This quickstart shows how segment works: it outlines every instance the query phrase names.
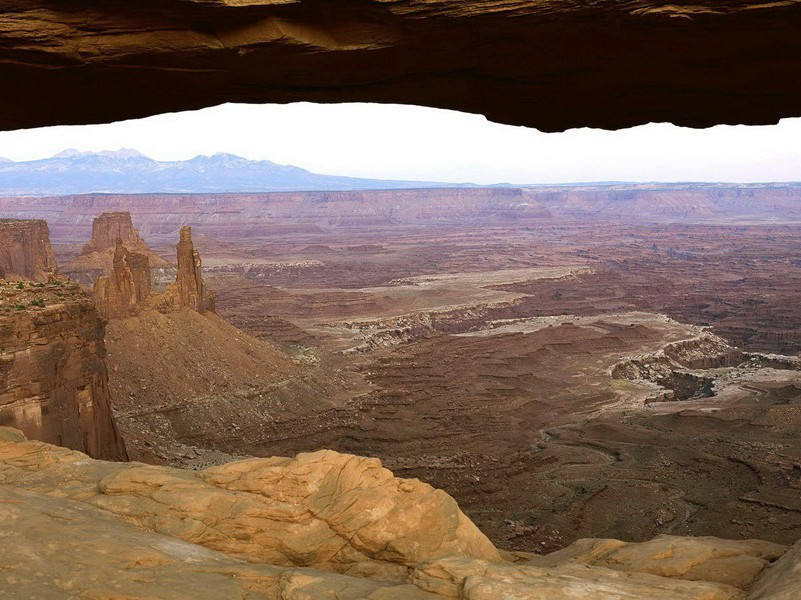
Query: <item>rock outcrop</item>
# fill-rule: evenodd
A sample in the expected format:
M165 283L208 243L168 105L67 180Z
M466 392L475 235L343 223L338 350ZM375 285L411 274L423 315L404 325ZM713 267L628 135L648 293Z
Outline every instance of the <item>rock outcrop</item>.
M50 241L48 226L45 220L24 220L0 219L0 273L3 278L15 275L19 277L39 282L45 282L58 271Z
M102 270L105 274L110 275L114 268L114 261L116 257L116 248L119 242L127 251L146 257L153 267L166 265L166 261L150 250L133 225L131 214L125 211L114 212L104 212L93 220L91 240L83 247L81 254L70 266L71 271L94 270Z
M516 556L500 553L463 514L450 496L416 480L397 479L376 460L324 451L287 458L247 459L199 471L91 460L79 452L25 439L16 429L0 428L0 512L5 542L0 547L0 570L7 573L3 585L16 597L67 597L250 598L306 600L433 600L437 598L557 600L743 600L753 586L752 600L795 598L798 554L794 549L769 567L785 548L764 542L664 537L642 544L627 544L614 540L586 540L549 556Z
M51 279L49 284L0 283L0 408L0 424L9 425L19 428L32 438L82 451L94 457L115 460L127 459L124 444L118 434L110 407L104 343L105 328L90 298L75 284L65 279Z
M740 1L673 4L652 0L624 2L543 2L531 0L429 0L422 2L391 0L332 0L312 2L293 0L164 0L157 11L136 10L128 3L79 1L67 5L39 0L5 0L0 30L0 80L14 82L13 92L0 97L0 129L13 129L57 124L103 122L233 102L385 102L434 106L483 114L493 120L551 131L583 126L615 128L662 121L697 127L723 123L766 124L801 113L801 40L798 35L801 13L797 2Z
M200 313L214 310L214 303L212 291L207 289L202 278L202 263L199 252L195 250L192 240L190 226L183 226L180 232L180 239L177 245L177 259L178 269L175 283L170 285L156 302L157 307L161 310L173 310L185 307Z
M122 240L118 239L115 248L111 273L98 278L94 286L94 295L96 304L102 315L106 318L121 318L135 314L145 306L151 294L151 275L149 257L144 254L130 252L123 244Z

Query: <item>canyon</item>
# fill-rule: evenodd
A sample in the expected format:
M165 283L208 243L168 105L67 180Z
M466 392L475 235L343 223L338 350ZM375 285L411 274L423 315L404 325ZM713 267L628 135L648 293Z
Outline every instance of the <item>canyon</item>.
M795 435L801 398L801 317L796 300L801 278L792 186L688 186L684 203L669 201L675 188L614 191L602 188L557 191L547 212L545 194L526 217L508 205L537 190L401 190L394 209L388 192L283 194L232 196L93 196L35 200L26 214L53 218L53 254L80 283L5 282L7 293L33 294L13 323L44 310L29 303L58 287L91 305L91 291L104 322L91 307L102 349L111 422L129 458L162 470L135 475L148 482L175 477L177 498L189 493L187 479L226 468L247 470L265 460L271 469L327 448L324 461L363 461L357 455L374 457L399 478L427 482L457 503L461 514L499 554L481 557L459 553L420 561L361 559L331 575L331 565L266 554L261 595L288 593L302 568L310 599L334 586L358 594L494 598L506 592L553 599L579 586L588 596L768 598L789 581L795 551L784 552L801 537ZM735 558L754 576L687 579L657 565L620 580L611 551L639 555L668 543L677 556L690 547L729 557L729 543L771 552ZM6 491L50 508L61 475L41 473L34 480L6 479ZM114 518L110 493L91 500L89 508L71 506L86 535L97 535L88 521ZM218 564L254 563L254 555L222 540L210 547ZM33 439L59 443L16 410L2 421ZM93 486L118 467L97 465L74 478ZM204 546L201 539L159 527L153 533ZM121 459L62 439L61 444L103 459ZM156 588L169 578L153 573L136 584ZM210 524L219 511L194 508L194 517ZM311 541L294 556L311 556L325 547ZM624 206L650 204L642 217ZM91 268L75 269L87 255L94 255ZM261 524L250 535L268 535Z
M295 173L295 190L287 193L166 193L25 197L26 175L9 177L0 210L0 592L13 598L182 598L559 600L795 600L801 587L801 303L801 207L798 184L605 184L319 192L305 173ZM105 122L235 102L385 102L455 109L546 132L670 122L678 125L763 124L801 115L800 6L795 2L593 2L332 0L168 0L155 4L0 0L0 77L14 84L0 98L0 129ZM70 189L57 165L44 188L61 195ZM94 189L114 191L114 178L90 177ZM109 162L67 153L56 161Z
M206 235L222 241L261 238L273 234L281 236L291 232L307 235L334 228L363 227L504 225L508 224L538 226L545 222L575 226L578 222L598 222L714 224L791 223L801 221L801 212L797 200L801 191L797 184L597 184L581 186L551 186L496 188L452 188L335 192L319 191L251 194L92 194L50 197L0 197L0 214L17 219L46 219L55 243L84 244L91 234L90 222L103 212L129 212L143 235L154 244L169 242L177 236L182 225L192 223Z

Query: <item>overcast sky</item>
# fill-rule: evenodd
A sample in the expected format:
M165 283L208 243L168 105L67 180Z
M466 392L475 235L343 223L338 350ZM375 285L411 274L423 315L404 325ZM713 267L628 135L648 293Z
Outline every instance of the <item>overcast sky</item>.
M544 134L535 130L492 123L481 116L414 106L359 104L323 105L300 103L288 105L224 105L197 111L161 115L145 119L90 126L69 126L0 132L0 156L18 161L47 157L67 148L85 150L115 150L122 147L134 148L157 160L187 159L200 154L227 153L299 166L320 173L379 178L486 183L540 183L597 181L801 181L801 119L784 119L779 125L762 127L722 126L704 130L685 129L665 124L653 124L615 132L579 129L557 134Z

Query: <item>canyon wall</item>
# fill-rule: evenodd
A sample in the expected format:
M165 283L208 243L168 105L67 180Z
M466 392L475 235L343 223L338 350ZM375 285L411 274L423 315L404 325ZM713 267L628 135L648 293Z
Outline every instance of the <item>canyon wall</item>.
M523 188L450 188L378 191L262 193L258 194L162 194L128 195L98 194L41 198L0 197L0 214L16 218L47 219L53 240L59 243L84 242L90 234L88 223L101 211L130 211L144 236L157 243L170 243L183 225L190 221L202 233L218 239L238 240L287 233L310 233L334 227L374 227L408 225L448 225L541 223L548 220L680 223L745 223L801 219L801 186L790 184L729 185L725 184L624 184L618 185L553 186ZM151 254L151 266L158 266Z
M117 431L110 407L104 343L105 327L91 299L69 280L58 279L41 286L6 283L0 286L0 378L0 424L19 428L32 438L82 451L93 457L114 460L126 460L124 444Z
M45 220L24 220L0 219L0 272L3 276L14 275L39 282L45 282L50 277L56 274L57 266L50 242L48 226Z

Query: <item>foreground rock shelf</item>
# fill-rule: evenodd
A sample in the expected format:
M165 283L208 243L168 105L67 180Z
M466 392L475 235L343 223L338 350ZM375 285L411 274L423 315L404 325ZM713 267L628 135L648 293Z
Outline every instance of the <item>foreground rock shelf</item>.
M103 122L230 102L361 101L420 104L485 114L491 120L552 130L583 126L617 128L661 120L695 127L727 123L762 124L801 114L801 38L797 35L801 16L798 2L702 2L691 4L668 4L651 0L624 2L545 2L534 0L438 0L419 2L392 0L210 0L196 1L166 0L156 5L116 1L59 3L46 0L3 0L0 21L0 79L14 82L13 91L0 98L0 128L9 129L57 124ZM68 98L69 102L53 102L53 97Z
M547 556L499 551L467 518L449 495L420 481L396 478L376 460L324 451L287 458L246 459L195 472L133 463L113 463L93 460L76 451L28 440L14 429L0 427L0 515L4 524L4 542L0 547L0 568L9 597L86 598L106 597L320 599L357 600L461 598L475 600L504 598L549 599L759 600L791 598L801 581L798 571L800 549L754 540L739 541L663 536L646 543L629 544L615 540L582 540L565 549Z

